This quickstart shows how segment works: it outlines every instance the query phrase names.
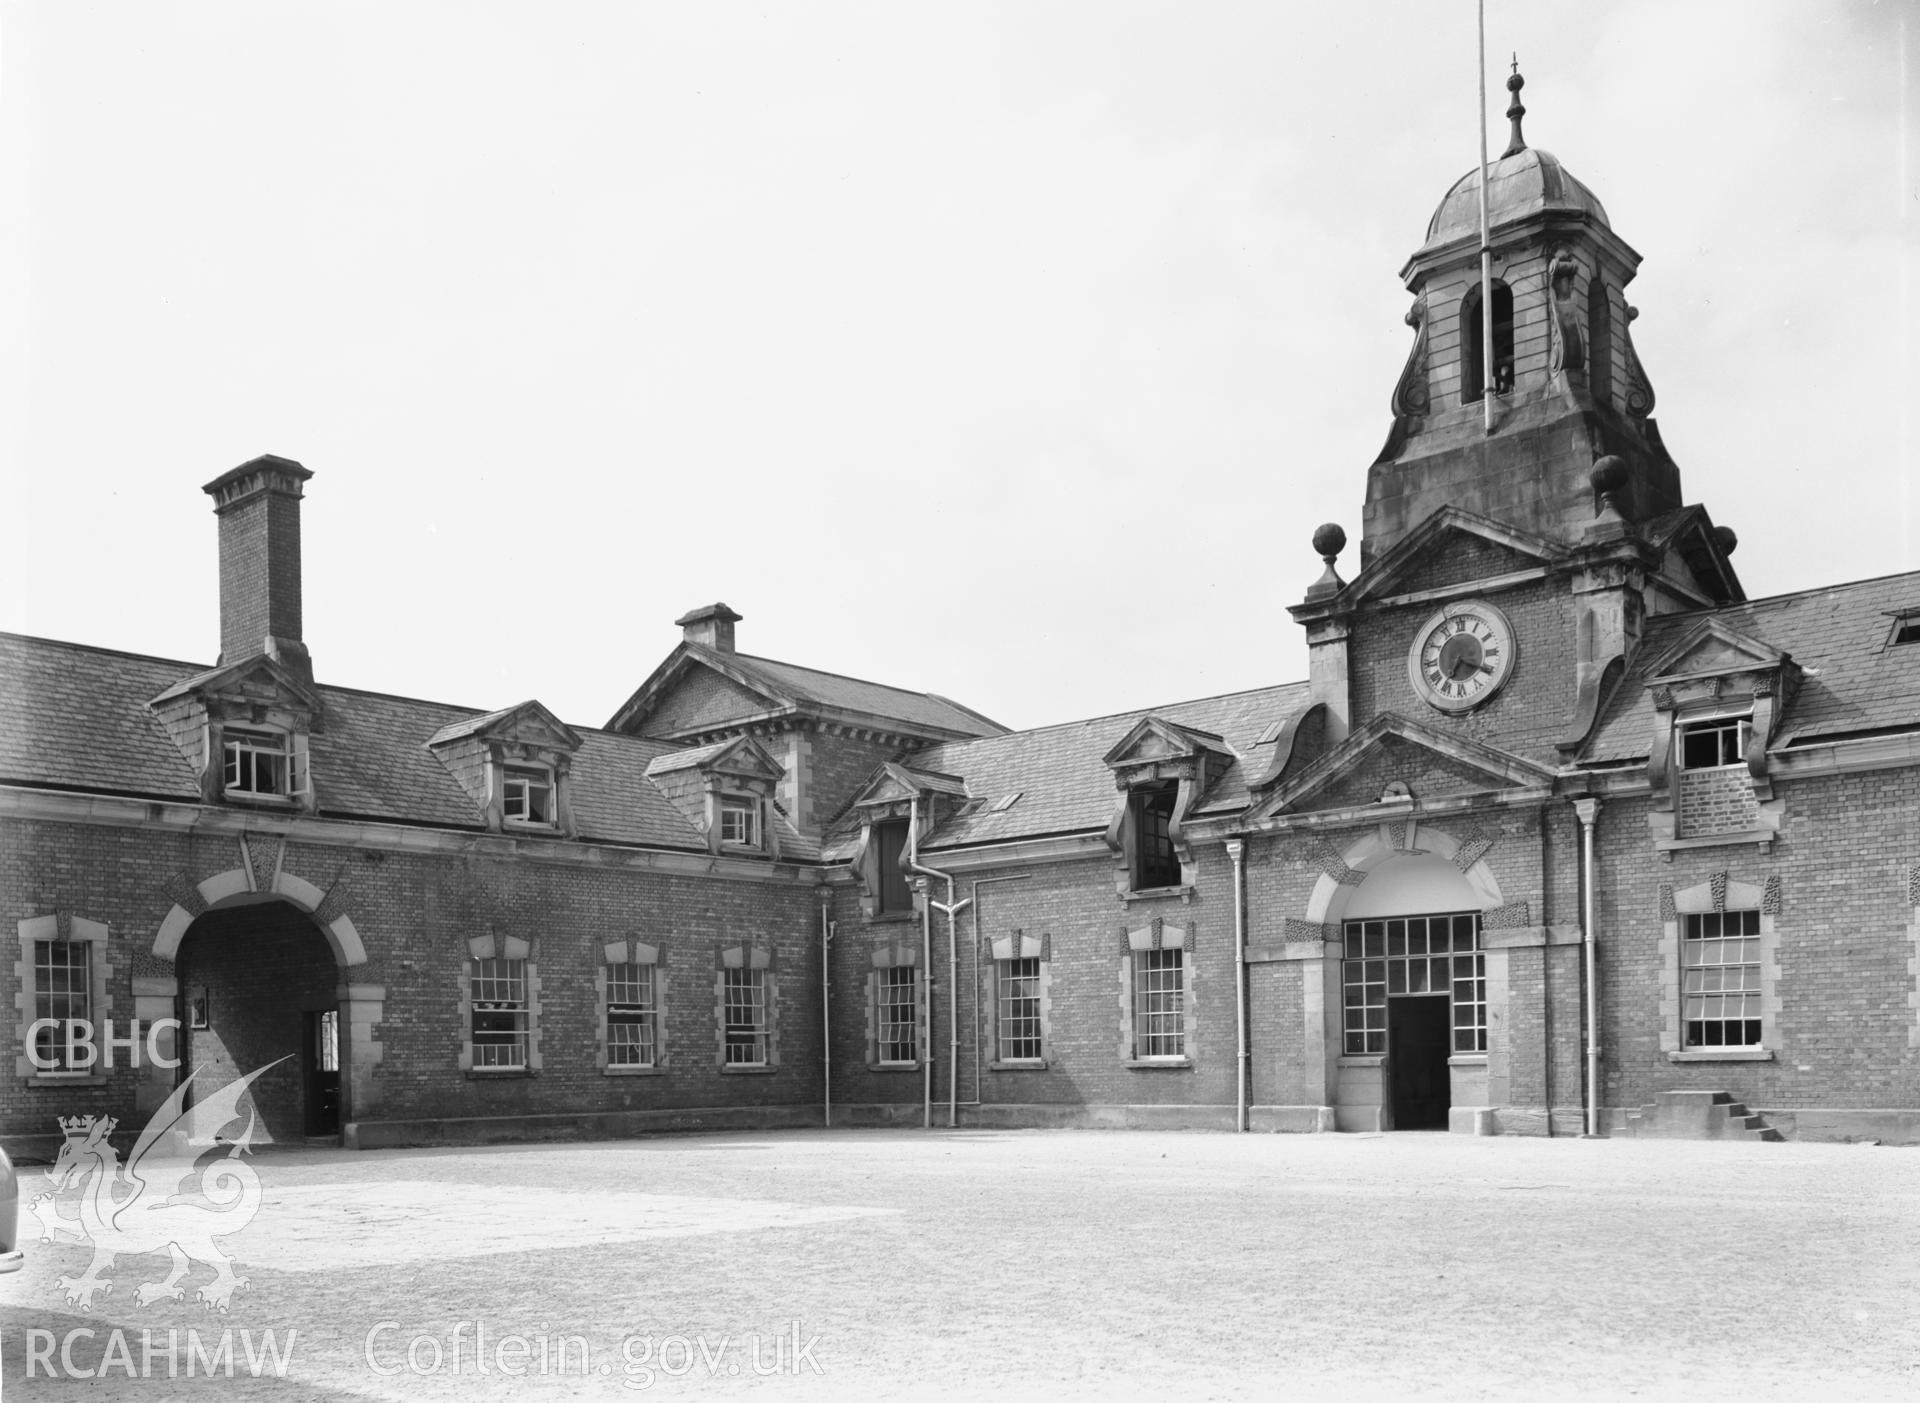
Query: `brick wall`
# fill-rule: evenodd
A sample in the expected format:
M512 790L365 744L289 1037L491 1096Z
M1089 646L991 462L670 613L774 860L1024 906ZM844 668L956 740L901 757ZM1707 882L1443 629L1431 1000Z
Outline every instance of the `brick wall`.
M1381 711L1398 712L1436 730L1549 763L1560 763L1553 743L1565 733L1573 710L1576 647L1574 607L1563 583L1543 581L1487 596L1508 616L1518 641L1516 663L1503 690L1485 705L1459 716L1446 716L1415 700L1408 681L1406 659L1416 631L1439 607L1426 603L1389 610L1356 623L1351 646L1352 722L1357 729ZM1406 582L1409 589L1425 588L1424 575Z
M1920 771L1909 769L1775 783L1785 802L1784 828L1769 853L1752 844L1682 850L1665 859L1651 848L1644 800L1609 804L1601 814L1599 905L1605 1105L1641 1107L1664 1089L1725 1089L1754 1107L1913 1107L1920 1082L1920 1050L1909 1046L1914 981L1904 934L1911 917L1903 876L1920 828ZM1757 887L1779 878L1777 1041L1773 1061L1671 1061L1662 1048L1660 1004L1668 976L1659 955L1661 886L1683 890L1721 873Z
M285 904L252 905L200 915L182 943L180 964L153 955L154 936L177 896L208 876L243 866L235 838L49 822L0 821L0 915L10 936L22 918L60 911L109 924L110 1016L131 1017L133 977L199 979L191 970L214 971L216 1037L197 1044L194 1051L219 1068L278 1056L298 1019L279 1015L318 1005L343 981L384 986L383 1050L366 1103L349 1110L356 1119L425 1119L703 1107L809 1105L821 1100L817 902L809 887L543 863L510 856L412 854L287 844L280 868L332 892L326 909L350 916L370 958L362 965L337 970L319 934ZM470 937L487 933L528 938L540 983L538 1076L484 1078L460 1072L461 1006ZM595 1054L600 1012L595 980L607 941L635 936L661 947L669 1067L661 1077L603 1076ZM770 1074L724 1075L715 1068L713 974L718 950L747 941L774 950L782 1063ZM41 1087L10 1077L0 1089L0 1136L50 1134L55 1116L110 1112L135 1125L136 1073L122 1066L101 1086ZM275 1137L286 1132L298 1095L276 1078L263 1088ZM244 938L262 957L248 962L209 962L207 949Z
M1760 825L1758 802L1753 795L1751 777L1745 765L1715 769L1683 771L1678 776L1678 824L1680 836L1685 837L1750 830Z

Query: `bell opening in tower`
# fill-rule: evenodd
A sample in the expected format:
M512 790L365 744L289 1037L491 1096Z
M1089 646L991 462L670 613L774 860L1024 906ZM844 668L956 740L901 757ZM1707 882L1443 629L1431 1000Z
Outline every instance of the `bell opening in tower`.
M1465 352L1461 366L1462 403L1480 402L1485 394L1485 320L1481 312L1481 291L1476 285L1463 300L1461 312L1462 328L1461 344ZM1496 394L1510 393L1514 380L1514 335L1512 294L1506 283L1496 280L1492 284L1493 332L1493 389Z

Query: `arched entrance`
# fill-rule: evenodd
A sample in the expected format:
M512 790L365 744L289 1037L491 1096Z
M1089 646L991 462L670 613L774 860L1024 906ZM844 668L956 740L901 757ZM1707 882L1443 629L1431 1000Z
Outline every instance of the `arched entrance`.
M341 1106L340 973L328 941L307 913L289 901L263 894L233 897L193 919L174 957L185 1028L181 1076L195 1075L195 1100L259 1067L277 1063L252 1085L251 1095L259 1117L256 1140L297 1144L339 1135Z
M1491 923L1524 922L1525 906L1507 907L1484 857L1497 840L1497 831L1474 828L1461 838L1410 816L1322 845L1323 868L1302 917L1288 926L1320 937L1310 949L1325 952L1302 969L1310 1053L1317 1042L1325 1057L1308 1070L1327 1091L1327 1114L1339 1129L1365 1130L1472 1127L1476 1112L1490 1106L1501 1056L1489 1033L1506 996L1488 972L1504 977L1505 963L1488 960L1482 932Z
M1343 998L1349 1047L1356 1042L1354 1024L1359 1023L1358 1052L1384 1056L1382 1090L1387 1123L1397 1129L1447 1129L1452 1109L1453 1061L1486 1054L1485 971L1479 936L1479 895L1453 863L1437 856L1405 854L1388 861L1366 876L1345 909L1343 925Z
M149 1022L178 1016L182 1023L178 1069L150 1065L137 1095L138 1108L151 1115L181 1080L199 1070L192 1089L200 1096L264 1066L287 1059L253 1083L248 1095L258 1113L256 1140L299 1143L334 1139L355 1146L355 1119L377 1113L384 987L352 980L367 965L367 953L347 908L348 888L337 876L326 891L289 870L284 838L248 833L237 844L240 864L197 880L181 871L162 883L173 902L155 932L151 954L171 968L170 974L134 977L135 1016Z

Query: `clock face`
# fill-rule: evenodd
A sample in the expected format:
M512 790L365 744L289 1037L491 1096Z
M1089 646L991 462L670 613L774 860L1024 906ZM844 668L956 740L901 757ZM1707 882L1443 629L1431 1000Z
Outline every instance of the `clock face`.
M1516 645L1512 629L1502 611L1480 600L1451 603L1427 620L1416 634L1408 658L1409 677L1415 692L1436 709L1452 713L1465 712L1489 700L1507 680L1516 660Z

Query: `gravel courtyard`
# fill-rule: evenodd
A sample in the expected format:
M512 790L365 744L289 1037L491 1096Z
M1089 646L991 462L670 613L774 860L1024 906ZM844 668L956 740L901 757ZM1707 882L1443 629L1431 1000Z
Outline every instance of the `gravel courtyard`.
M1434 1135L1241 1136L1158 1133L833 1131L464 1150L263 1153L254 1159L266 1196L251 1226L224 1241L250 1283L222 1316L192 1302L209 1269L194 1265L185 1300L136 1305L134 1287L167 1274L165 1255L122 1258L110 1272L116 1288L85 1315L65 1303L55 1279L85 1270L89 1248L27 1239L27 1269L0 1282L6 1385L116 1398L923 1397L1377 1397L1908 1398L1920 1396L1920 1150L1835 1145L1488 1139ZM206 1342L231 1329L237 1376L187 1379L183 1340L190 1327ZM267 1329L298 1332L283 1378L249 1378L242 1345ZM132 1362L117 1366L107 1336L118 1326ZM105 1370L85 1383L64 1373L62 1342L77 1370ZM23 1201L45 1183L24 1168Z

